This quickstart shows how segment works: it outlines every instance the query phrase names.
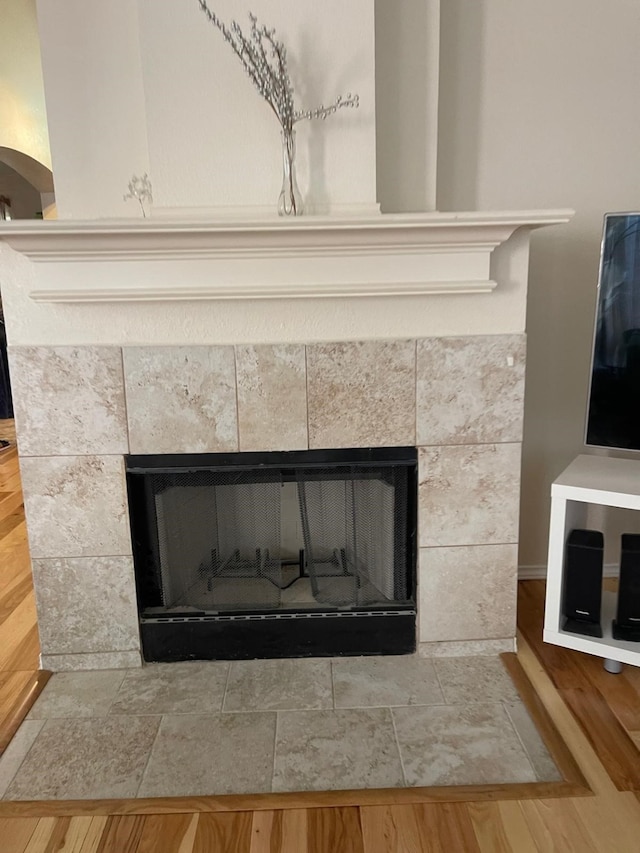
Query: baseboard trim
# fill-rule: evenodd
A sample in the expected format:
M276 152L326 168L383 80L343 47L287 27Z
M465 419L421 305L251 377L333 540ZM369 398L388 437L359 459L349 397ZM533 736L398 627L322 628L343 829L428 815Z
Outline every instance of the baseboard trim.
M545 580L547 575L547 564L542 565L524 566L518 566L518 580ZM619 573L619 568L618 564L608 564L604 566L603 577L617 577Z

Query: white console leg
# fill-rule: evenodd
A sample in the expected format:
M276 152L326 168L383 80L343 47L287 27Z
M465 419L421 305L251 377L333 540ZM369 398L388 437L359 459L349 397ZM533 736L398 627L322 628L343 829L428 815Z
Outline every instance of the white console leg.
M608 672L612 674L618 674L622 672L623 665L618 661L611 659L604 659L604 669Z

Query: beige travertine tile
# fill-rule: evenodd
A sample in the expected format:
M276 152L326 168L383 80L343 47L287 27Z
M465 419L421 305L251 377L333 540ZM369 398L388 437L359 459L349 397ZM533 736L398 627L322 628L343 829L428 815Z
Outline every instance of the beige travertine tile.
M66 457L41 457L23 458L20 465L31 556L35 558L93 556L126 556L132 553L129 527L123 458L115 456L70 456Z
M245 451L294 450L308 449L305 350L304 345L285 345L235 346L237 378L239 449Z
M331 708L333 704L331 674L331 664L329 660L285 659L281 660L253 660L231 662L223 710L241 712Z
M125 454L128 449L121 348L117 347L83 346L77 347L54 347L27 346L11 348L9 355L20 453L24 456L99 454Z
M536 782L536 775L503 707L499 702L465 707L423 706L392 709L407 784L411 786L462 785Z
M273 791L313 791L365 788L399 787L403 785L403 777L390 709L386 708L309 711L287 711L278 713Z
M138 795L144 797L204 796L222 794L248 794L269 792L271 787L276 719L276 713L257 713L253 714L234 714L167 716L163 718Z
M316 448L415 445L415 341L368 341L358 342L315 344L307 346L308 403L309 413L309 447Z
M56 673L49 681L28 714L27 719L39 719L70 717L105 716L121 684L125 674L122 670L103 670L101 671Z
M238 450L234 349L229 346L217 346L167 347L125 347L123 353L130 448L132 453L186 453L232 451Z
M44 726L5 794L7 800L87 799L126 798L135 796L160 723L160 717L118 717L49 720Z
M515 636L516 623L517 546L510 544L430 548L421 548L419 554L419 642L501 639Z
M474 444L521 441L524 397L525 335L499 335L494 336L431 338L418 340L417 348L417 444L422 445Z
M29 751L44 724L44 720L28 720L23 722L0 757L0 798L2 798Z
M518 542L521 444L498 444L463 446L449 446L419 449L419 546L472 545L514 543Z
M432 662L428 660L422 660L413 655L365 658L346 658L332 663L335 704L335 708L382 707L387 706L440 704L445 701Z
M163 714L210 714L221 710L229 664L222 661L210 661L204 662L192 661L166 664L149 664L140 669L128 672L109 713L116 715Z
M132 557L88 557L39 560L33 560L33 574L38 614L38 625L41 648L44 654L77 654L95 652L134 651L139 649L139 631Z
M77 672L90 670L127 669L140 668L142 664L141 652L137 651L103 652L80 654L63 654L57 655L41 654L41 668L55 672Z
M505 709L523 745L536 774L537 781L560 782L563 777L550 755L524 704L520 701L505 703Z
M433 661L447 704L456 704L491 703L504 701L511 702L519 701L519 696L510 677L498 657L443 658Z

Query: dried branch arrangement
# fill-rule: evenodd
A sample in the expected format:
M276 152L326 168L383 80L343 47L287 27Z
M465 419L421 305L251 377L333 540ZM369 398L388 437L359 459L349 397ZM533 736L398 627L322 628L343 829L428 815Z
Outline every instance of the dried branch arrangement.
M146 217L145 202L152 203L153 199L152 192L152 185L147 173L145 173L141 176L133 175L128 185L128 193L123 196L123 200L135 199L139 202L143 217Z
M290 135L297 121L305 119L324 119L343 108L358 108L360 96L349 93L338 97L330 106L321 105L313 110L296 110L294 103L294 92L287 64L287 54L285 45L276 39L275 29L259 26L255 15L249 13L251 25L249 36L245 36L239 24L233 20L228 28L209 7L205 0L198 0L199 6L208 19L218 30L240 60L245 71L256 89L273 111L285 133Z

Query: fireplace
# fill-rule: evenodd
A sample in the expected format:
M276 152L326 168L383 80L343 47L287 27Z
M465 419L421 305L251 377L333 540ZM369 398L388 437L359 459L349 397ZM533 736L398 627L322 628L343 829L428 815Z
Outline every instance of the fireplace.
M417 617L409 645L423 655L494 653L514 648L520 468L525 356L525 314L530 230L567 219L568 212L426 214L235 223L157 220L88 222L2 223L3 292L18 440L44 668L62 670L141 666L141 621L189 617L190 631L206 634L226 622L247 635L260 622L295 622L310 634L286 654L309 654L308 640L322 623L327 635L375 621L366 611L385 611L384 634ZM304 614L287 613L287 585L297 572L307 577L318 538L312 528L313 482L304 485L309 527L305 545L302 506L297 476L280 461L281 554L273 570L273 543L222 557L221 546L206 540L198 557L215 586L216 572L263 571L271 601L223 601L189 614L149 613L164 602L156 587L154 604L143 598L135 576L126 474L136 457L186 457L202 454L349 452L413 449L418 458L416 569L405 594L368 599L366 577L354 604L337 594L336 573L353 589L355 574L345 569L347 545L338 541L321 552ZM166 488L154 500L156 514L172 514L174 495ZM384 501L385 477L377 476L378 499ZM345 517L345 502L328 501ZM389 593L390 585L371 583L380 593ZM366 480L353 479L354 495ZM246 485L267 490L266 481Z
M127 458L127 482L143 656L148 661L403 653L415 651L415 603L417 459L415 448L362 449L223 454L132 456Z

